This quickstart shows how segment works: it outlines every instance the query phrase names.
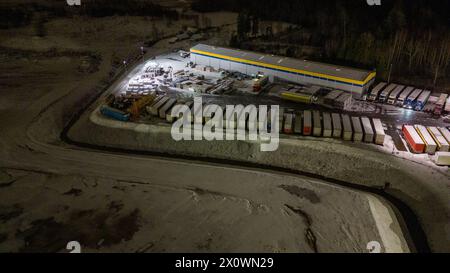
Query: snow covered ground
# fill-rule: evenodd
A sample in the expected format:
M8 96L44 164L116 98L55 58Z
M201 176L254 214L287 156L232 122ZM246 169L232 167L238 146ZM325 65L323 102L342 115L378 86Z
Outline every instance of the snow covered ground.
M302 252L365 252L368 241L380 241L384 251L405 252L410 250L402 222L395 210L385 200L366 193L327 183L315 178L250 168L242 168L182 160L124 154L77 147L61 142L60 133L72 114L83 105L95 86L108 74L113 54L124 56L139 39L129 38L129 24L134 25L134 18L129 18L129 23L117 24L113 30L94 29L81 39L76 36L86 30L75 28L82 20L70 22L50 22L48 26L59 25L35 48L25 42L30 29L19 30L16 35L4 31L1 45L22 50L42 51L55 47L99 51L103 59L98 72L87 75L76 73L76 58L60 57L51 58L27 57L0 62L1 82L0 123L3 130L0 136L0 251L63 251L68 240L79 240L85 251L102 251L207 252L211 251ZM417 214L427 234L432 250L448 251L448 173L397 159L363 146L357 147L333 140L328 141L283 139L278 154L260 154L258 146L248 142L218 143L173 143L167 136L167 129L158 127L150 134L99 126L89 121L90 108L69 134L75 140L118 147L215 157L277 165L344 181L374 186L391 185L388 191L401 197ZM148 55L159 54L170 49L167 41L162 41L152 48ZM22 35L23 42L7 42ZM129 42L117 45L125 36ZM123 18L105 19L123 22ZM185 41L172 47L186 46ZM65 36L70 28L74 34ZM417 173L405 171L413 168Z

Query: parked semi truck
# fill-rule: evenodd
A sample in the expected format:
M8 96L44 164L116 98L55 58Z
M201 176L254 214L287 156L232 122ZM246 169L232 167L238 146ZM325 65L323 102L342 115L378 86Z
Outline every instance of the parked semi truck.
M442 93L437 102L435 106L433 114L437 116L441 115L444 109L446 101L447 101L448 94Z
M422 110L427 102L429 97L430 97L431 93L431 91L426 90L421 93L414 106L414 109L417 111L422 111Z
M397 87L397 85L392 83L381 92L378 99L378 102L383 103L385 103L389 97L390 93Z
M369 101L376 101L380 93L387 85L388 84L384 82L380 82L374 87L370 93L369 97L368 98Z
M402 85L398 85L390 94L387 103L393 105L394 105L399 96L404 89L406 87Z
M424 90L419 89L415 89L407 98L404 105L405 108L412 109L415 107L415 102L416 104L417 99L422 92Z
M397 99L395 105L402 107L404 104L408 96L414 91L414 87L406 87L401 93Z

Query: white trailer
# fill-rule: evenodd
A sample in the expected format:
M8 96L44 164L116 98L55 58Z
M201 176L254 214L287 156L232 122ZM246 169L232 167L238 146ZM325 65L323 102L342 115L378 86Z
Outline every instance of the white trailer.
M219 106L214 104L212 105L206 105L204 109L205 117L204 116L205 123L211 120L214 116L215 111L217 110ZM208 115L205 114L208 113Z
M307 110L305 110L303 116L303 134L306 136L310 136L312 133L312 115L311 111Z
M416 101L419 96L422 92L424 90L420 89L415 89L407 98L404 104L404 107L410 109L414 108L415 104Z
M345 114L342 115L343 131L343 136L344 140L351 141L353 137L353 133L351 121L349 116Z
M363 140L364 134L363 129L361 125L361 122L359 117L352 117L352 123L354 132L353 137L353 141L358 142L364 141Z
M322 136L322 131L321 116L319 111L314 111L313 114L313 136L319 137Z
M439 151L448 152L449 150L449 144L438 128L434 127L427 127L428 130L430 134L433 138L437 145L437 150Z
M172 116L172 111L170 111L166 113L166 118L167 122L172 123L177 119L180 118L176 116ZM190 101L186 103L181 102L177 102L174 106L174 107L178 105L185 105L189 108L190 108L193 102L191 101ZM183 115L185 114L184 112Z
M333 130L332 126L332 122L330 113L323 113L323 137L332 137Z
M284 122L284 133L287 134L292 134L293 132L293 114L291 113L286 113L284 116L285 121Z
M369 97L368 98L369 101L375 101L378 97L381 90L386 87L387 83L383 82L379 82L377 86L374 87L370 93Z
M436 152L437 146L436 142L434 141L432 137L429 133L425 126L419 125L415 125L414 127L420 136L423 140L425 144L425 152L429 154L433 154Z
M163 119L166 119L166 113L176 104L177 100L174 98L170 98L164 105L164 106L159 109L159 117Z
M438 128L441 133L450 145L450 132L447 128L443 127L440 127Z
M302 134L302 117L301 112L297 112L296 111L295 116L294 133L297 134Z
M332 116L333 130L333 137L338 138L340 138L342 135L342 128L340 115L337 113L332 113L331 116Z
M450 152L436 152L434 159L435 164L442 166L450 166Z
M399 96L405 87L406 86L401 85L399 85L390 93L388 101L388 104L394 105Z
M397 86L396 84L391 84L383 90L380 94L378 100L378 101L382 103L386 102L390 94Z
M279 132L282 133L283 131L283 125L284 117L285 109L280 107L279 110L279 118L278 122L279 126Z
M148 106L147 110L151 115L156 116L158 115L159 111L159 110L169 99L169 97L165 96L163 97L149 107Z
M238 129L243 130L245 131L247 127L247 123L249 116L249 112L245 111L245 108L243 108L239 114L238 116L237 123ZM243 122L241 121L242 119L243 121Z
M414 88L415 87L406 87L401 93L398 98L395 104L395 105L400 106L400 107L404 105L406 98L413 92Z
M375 144L382 145L384 144L385 136L385 132L382 123L380 119L372 119L374 131L375 131Z
M369 118L367 117L361 117L361 121L364 133L364 142L371 143L373 143L374 139L374 132Z

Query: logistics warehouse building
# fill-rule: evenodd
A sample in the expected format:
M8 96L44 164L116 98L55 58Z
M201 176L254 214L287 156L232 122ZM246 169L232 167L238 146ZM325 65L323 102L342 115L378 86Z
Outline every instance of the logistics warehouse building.
M249 75L261 72L271 78L276 77L288 81L303 84L307 84L318 85L347 91L352 93L357 98L367 94L369 88L375 80L376 72L344 67L328 64L271 55L267 55L259 53L200 44L191 48L191 61L196 64L214 67L216 69L220 68L225 70L236 71Z

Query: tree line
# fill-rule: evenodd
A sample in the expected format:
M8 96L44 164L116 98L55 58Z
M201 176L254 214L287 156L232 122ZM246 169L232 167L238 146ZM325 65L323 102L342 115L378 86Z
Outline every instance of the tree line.
M365 68L376 68L380 77L384 79L397 75L417 76L429 79L435 86L439 79L448 79L450 56L450 1L444 0L435 0L431 1L421 0L410 1L404 0L383 0L381 6L368 6L365 0L354 0L350 1L340 0L299 0L283 1L261 0L224 0L218 1L198 0L192 4L192 8L200 12L223 11L239 12L236 36L232 37L230 44L239 46L243 42L254 39L254 22L258 23L263 20L283 21L301 26L302 31L292 31L286 40L294 44L300 44L322 48L321 56L313 56L325 60L345 64L358 65ZM266 37L270 37L269 33L262 33ZM280 37L273 37L278 42ZM306 32L310 35L300 35Z

